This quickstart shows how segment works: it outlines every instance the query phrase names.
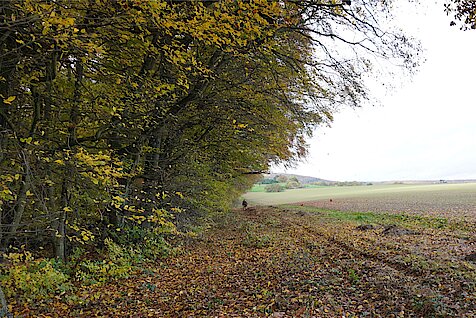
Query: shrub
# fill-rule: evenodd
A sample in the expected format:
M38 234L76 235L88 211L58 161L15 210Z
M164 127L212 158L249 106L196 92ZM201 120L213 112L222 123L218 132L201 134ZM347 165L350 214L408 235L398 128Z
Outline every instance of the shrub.
M286 188L289 189L296 189L301 187L301 184L295 181L289 181L288 183L287 181Z
M169 245L162 236L151 230L133 228L126 234L128 239L135 239L136 243L129 243L117 244L109 238L104 239L105 246L100 256L95 255L94 259L87 258L87 253L83 247L77 248L71 253L69 263L64 263L56 259L35 259L30 252L5 254L6 263L0 264L0 283L4 291L6 298L18 303L25 302L36 305L50 301L56 295L62 295L66 292L74 290L74 280L84 285L101 284L119 278L126 278L139 268L141 263L153 261L168 254L171 250ZM75 297L67 293L69 297Z
M117 245L129 250L134 249L143 256L145 260L153 261L157 259L168 255L170 251L170 246L164 238L162 233L160 233L160 229L148 229L137 226L124 227L120 232L112 231L111 236ZM105 246L111 246L112 242L108 242Z
M295 182L300 184L300 182L297 177L293 176L291 177L290 177L288 181L293 182Z
M141 263L154 261L169 254L170 247L163 237L149 230L136 227L129 230L127 237L136 239L128 243L118 244L110 239L105 240L104 258L101 260L85 260L79 263L79 269L75 273L76 278L86 284L90 284L103 283L116 278L127 278ZM142 239L140 243L136 240Z
M64 267L62 263L56 259L34 259L31 253L26 252L22 253L10 253L5 258L10 261L9 264L2 264L2 271L0 278L6 297L10 298L14 297L16 301L25 301L31 303L35 303L49 298L53 295L62 293L71 290L73 287L69 280L69 276L62 271Z
M280 192L284 191L284 187L282 185L278 184L270 184L265 187L265 191L268 192Z
M275 184L279 182L274 179L271 179L267 178L269 179L264 179L259 182L261 184Z

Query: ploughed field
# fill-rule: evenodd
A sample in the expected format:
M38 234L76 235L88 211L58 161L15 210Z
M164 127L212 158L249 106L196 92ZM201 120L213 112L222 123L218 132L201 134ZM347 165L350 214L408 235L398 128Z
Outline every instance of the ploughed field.
M456 220L466 220L470 222L476 222L476 183L461 183L457 184L405 184L383 185L340 187L329 187L298 189L289 190L279 193L253 192L248 193L244 196L249 202L260 205L281 204L299 204L340 211L402 213L414 215L441 217Z
M251 206L245 211L238 209L229 214L216 217L211 228L200 236L185 241L181 253L126 280L117 281L98 290L91 288L84 295L94 295L94 300L81 307L62 307L62 311L52 315L91 317L96 316L151 317L476 317L476 258L472 253L476 252L476 226L469 201L467 210L418 210L419 205L408 197L399 209L390 198L368 201L364 198L336 198L313 202L274 206Z

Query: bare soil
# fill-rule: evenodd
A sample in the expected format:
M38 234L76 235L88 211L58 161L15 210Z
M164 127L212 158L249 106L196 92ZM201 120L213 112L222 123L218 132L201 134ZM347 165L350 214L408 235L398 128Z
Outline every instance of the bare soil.
M413 215L419 215L437 217L443 217L454 220L464 220L469 222L476 223L476 193L470 195L463 193L461 195L461 200L456 200L454 193L448 194L440 193L436 195L433 194L425 196L420 193L414 197L408 194L400 196L394 194L386 196L380 196L361 198L336 198L332 199L297 203L299 205L316 207L326 209L345 211L374 212L403 213Z

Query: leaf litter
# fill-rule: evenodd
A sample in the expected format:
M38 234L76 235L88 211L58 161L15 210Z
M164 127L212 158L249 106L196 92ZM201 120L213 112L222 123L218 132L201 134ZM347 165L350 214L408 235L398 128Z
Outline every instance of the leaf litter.
M232 213L216 219L213 227L203 235L185 242L179 255L158 263L131 276L99 287L91 286L77 293L84 299L83 305L70 305L63 299L58 299L42 313L45 317L299 317L471 317L476 315L476 265L465 259L475 234L428 228L418 228L418 235L412 232L396 235L382 235L386 225L373 225L368 231L357 230L355 222L338 220L328 217L324 210L307 209L302 214L303 206L292 208L258 207L248 211L236 210ZM403 230L406 224L387 228Z

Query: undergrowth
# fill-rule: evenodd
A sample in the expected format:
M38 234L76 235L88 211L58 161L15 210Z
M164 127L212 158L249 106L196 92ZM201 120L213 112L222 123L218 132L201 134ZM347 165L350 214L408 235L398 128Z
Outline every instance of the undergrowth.
M113 280L128 277L148 264L173 252L173 250L163 237L137 228L131 228L124 235L123 239L114 241L109 238L105 239L103 248L94 252L86 247L78 246L69 255L68 262L63 262L55 258L47 258L35 257L31 252L22 250L4 255L4 261L0 266L0 282L8 302L27 303L33 306L39 306L55 297L63 296L71 300L75 300L74 293L78 288L94 285L100 285Z

